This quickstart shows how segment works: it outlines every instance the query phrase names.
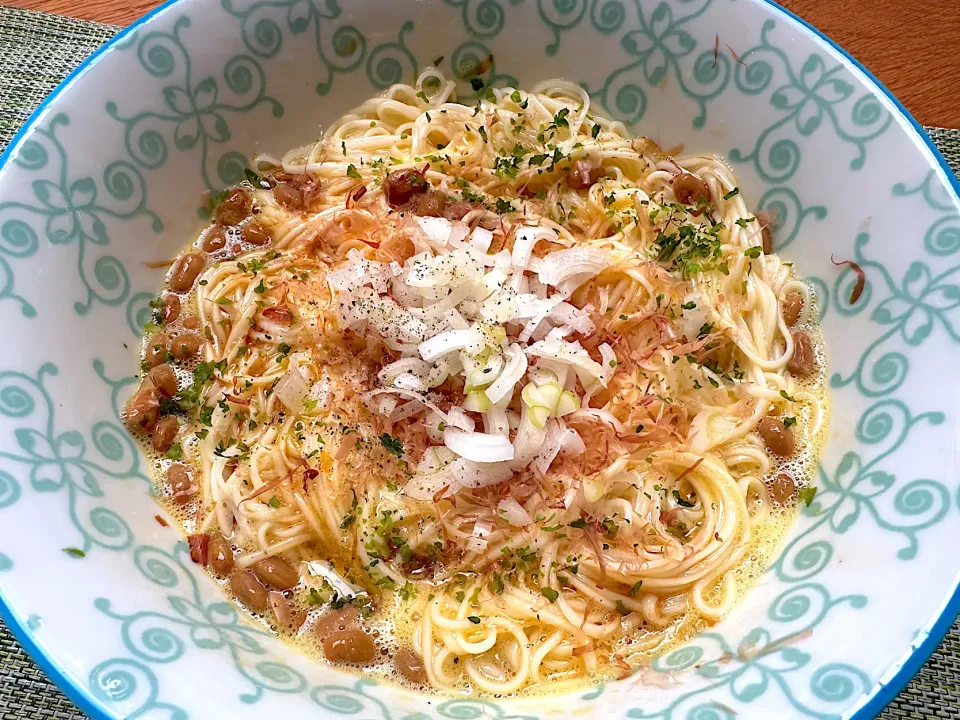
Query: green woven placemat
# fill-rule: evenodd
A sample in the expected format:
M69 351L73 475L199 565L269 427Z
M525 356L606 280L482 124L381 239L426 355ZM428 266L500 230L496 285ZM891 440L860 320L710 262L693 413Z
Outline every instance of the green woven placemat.
M39 103L86 57L118 31L117 27L0 6L0 149L6 146ZM0 622L0 720L79 720L85 716L41 672ZM958 619L940 647L907 687L879 717L883 720L960 720L960 623ZM928 132L947 158L955 172L960 172L960 131L928 127Z

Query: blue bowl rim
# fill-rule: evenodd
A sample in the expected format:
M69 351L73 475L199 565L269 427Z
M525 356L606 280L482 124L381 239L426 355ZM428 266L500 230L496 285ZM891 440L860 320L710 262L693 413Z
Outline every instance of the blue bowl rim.
M871 692L848 720L868 720L876 717L922 667L942 641L960 612L960 578L956 578L951 595L937 618L917 635L923 638L903 661L889 680L877 682ZM0 585L0 616L17 640L43 672L87 715L94 720L115 720L119 717L103 706L87 686L77 683L40 643L35 640L25 624L16 617ZM952 188L955 202L960 203L960 181L950 168L942 154L920 124L890 90L861 63L843 48L811 24L773 0L753 0L756 4L765 5L786 18L807 33L835 50L863 75L869 84L892 103L900 117L913 129L915 136L930 152L943 171ZM54 101L119 43L155 17L176 5L189 0L166 0L162 4L119 32L70 73L37 108L17 132L0 157L0 175L5 171L13 155L29 133L39 122Z

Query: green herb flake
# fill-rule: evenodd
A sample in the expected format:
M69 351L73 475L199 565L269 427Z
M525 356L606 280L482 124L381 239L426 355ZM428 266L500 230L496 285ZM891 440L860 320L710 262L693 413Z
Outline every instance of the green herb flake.
M548 599L551 603L555 603L559 596L559 592L555 589L551 587L545 587L541 589L541 594Z
M481 620L481 618L477 616L468 616L467 618L471 623L476 624L480 624Z
M404 601L409 600L415 597L417 593L415 586L411 582L407 581L399 590L399 594Z
M744 251L744 256L751 258L758 258L763 252L763 247L758 245L751 247Z
M166 453L165 456L170 459L176 461L182 460L184 455L182 447L180 443L174 443L169 449Z
M61 550L72 557L80 558L84 558L86 554L84 551L77 548L70 547L66 547Z
M404 451L402 442L397 438L387 433L380 434L380 441L382 445L386 450L399 459L403 457Z
M592 138L597 139L600 133L601 129L600 124L594 124L591 130L591 134Z
M346 176L349 177L360 180L362 179L362 177L357 169L353 164L349 164L346 172Z
M267 504L272 508L277 509L281 508L281 501L276 495L270 498Z
M688 508L696 506L694 502L690 502L681 496L678 490L672 490L672 494L677 503L682 507Z
M630 594L631 596L635 596L642 586L644 581L639 580L631 587Z
M797 424L797 417L789 416L783 419L783 423L785 427L790 427Z
M245 168L244 174L247 181L256 188L270 189L270 183L265 179L250 168Z
M810 506L817 492L818 488L809 486L802 489L798 494L798 500L804 503L808 508Z
M616 602L616 608L619 613L624 616L630 614L632 611L624 604L623 600L619 599Z
M791 402L796 402L795 398L790 395L784 390L781 389L778 394L783 398Z
M723 200L727 200L731 199L739 194L739 188L735 187L734 189L723 195Z

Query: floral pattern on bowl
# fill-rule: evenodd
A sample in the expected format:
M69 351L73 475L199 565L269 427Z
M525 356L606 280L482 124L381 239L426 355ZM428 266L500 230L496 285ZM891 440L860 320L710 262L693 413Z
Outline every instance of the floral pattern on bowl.
M960 479L954 465L960 391L953 379L960 336L960 210L955 181L894 102L842 53L772 4L755 0L442 0L414 3L381 0L175 0L117 37L46 103L4 153L0 181L0 317L15 347L0 364L0 596L5 619L75 699L94 717L261 718L279 711L382 719L623 717L665 720L788 717L867 717L927 654L959 608L960 559L950 549L960 534ZM176 532L157 523L145 461L119 421L119 410L132 388L136 342L162 278L144 263L170 256L202 226L201 195L238 181L254 149L282 150L315 138L318 126L436 60L459 81L487 56L483 84L528 86L548 76L580 81L604 111L665 145L721 153L731 159L751 203L775 213L777 248L800 268L815 289L830 353L833 418L815 496L762 581L724 622L626 679L571 695L507 701L427 697L312 663L248 622L192 564ZM868 276L862 295L850 304L854 273L831 264L831 257L858 262ZM464 98L483 92L461 81Z

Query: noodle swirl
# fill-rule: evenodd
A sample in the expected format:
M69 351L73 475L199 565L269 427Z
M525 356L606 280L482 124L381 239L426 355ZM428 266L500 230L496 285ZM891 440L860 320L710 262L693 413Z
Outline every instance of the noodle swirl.
M258 156L248 180L218 207L212 255L185 301L198 320L201 362L171 403L189 418L176 447L199 479L173 499L188 495L186 529L229 541L247 589L272 582L263 562L276 557L298 570L300 582L272 607L280 626L300 607L301 638L323 625L324 604L361 606L383 642L404 642L402 617L411 620L413 650L431 687L501 695L626 670L728 613L797 501L825 423L819 357L804 360L816 336L810 290L769 247L769 220L752 215L727 163L714 155L677 156L595 112L583 88L558 80L539 84L530 92L494 87L473 107L458 102L455 83L429 68L413 86L397 84L334 123L318 142L278 157ZM224 221L231 202L245 213ZM788 301L802 308L795 318L785 310ZM454 350L427 350L442 339ZM127 411L132 419L144 386Z

